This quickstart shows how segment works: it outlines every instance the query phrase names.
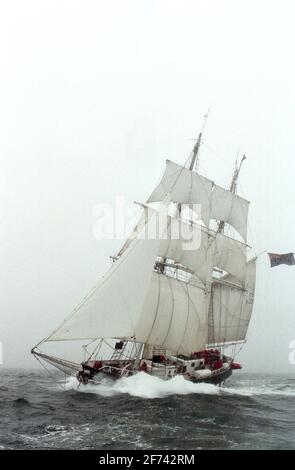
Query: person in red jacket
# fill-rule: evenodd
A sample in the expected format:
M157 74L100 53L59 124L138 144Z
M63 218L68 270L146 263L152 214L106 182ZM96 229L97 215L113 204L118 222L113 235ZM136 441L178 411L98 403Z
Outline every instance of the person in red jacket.
M145 372L146 374L147 370L147 366L146 362L143 362L140 366L140 371Z

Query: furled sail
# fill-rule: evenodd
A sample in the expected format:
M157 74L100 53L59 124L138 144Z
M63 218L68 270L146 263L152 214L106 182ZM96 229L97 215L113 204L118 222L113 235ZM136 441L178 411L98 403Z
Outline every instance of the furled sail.
M157 238L149 239L138 237L132 242L117 262L115 262L100 282L74 311L45 341L56 341L82 339L93 339L103 337L122 337L131 338L135 336L137 324L143 308L144 302L151 278L154 264L159 248L160 240L162 233ZM166 214L170 198L168 196L160 207L159 211L154 212L148 222L151 231L156 230L162 217Z
M245 280L243 288L233 286L235 278L229 275L225 276L220 281L215 281L212 285L212 303L214 331L214 343L221 343L234 342L246 340L245 339L252 312L253 306L255 287L256 263L256 258L252 258L247 264L246 267Z
M207 315L210 293L203 288L154 272L144 306L142 315L136 330L136 339L142 342L170 350L176 353L189 355L194 351L205 348L208 337L208 315Z
M186 204L199 204L201 209L201 218L207 226L209 224L211 195L213 182L207 178L182 166L169 161L168 162L164 174L159 184L152 193L147 202L155 202L162 201L168 192L171 192L171 201Z

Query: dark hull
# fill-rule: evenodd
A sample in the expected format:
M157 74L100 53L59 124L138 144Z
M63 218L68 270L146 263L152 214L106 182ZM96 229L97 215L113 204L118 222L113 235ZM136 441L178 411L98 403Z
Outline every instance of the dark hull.
M201 378L188 377L187 375L180 374L178 375L183 375L185 379L190 381L194 383L206 383L221 386L232 374L232 370L229 366L229 368L223 368L218 370L212 371L212 373L209 377ZM89 382L93 383L97 383L96 378L103 376L101 375L107 376L115 380L122 378L121 371L112 369L113 370L107 369L109 370L104 370L100 372L95 372ZM132 371L129 376L136 374L136 372Z
M213 375L209 377L202 379L190 379L192 382L197 383L207 383L221 386L232 374L232 368L231 370L230 368L222 371L216 371L216 374Z

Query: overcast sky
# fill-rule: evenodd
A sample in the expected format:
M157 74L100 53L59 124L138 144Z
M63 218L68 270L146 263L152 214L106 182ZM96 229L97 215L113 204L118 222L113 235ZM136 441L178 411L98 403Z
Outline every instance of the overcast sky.
M182 164L186 160L201 126L204 113L211 108L200 156L200 172L220 184L229 185L237 152L246 153L247 160L241 174L239 192L251 201L249 241L258 253L267 250L275 252L295 251L294 190L295 149L294 134L295 112L295 67L294 62L295 6L293 1L226 1L173 0L17 1L0 1L0 208L1 212L0 251L1 255L0 270L1 287L0 338L4 346L4 366L37 366L30 356L30 348L50 332L75 306L109 266L109 255L115 253L120 241L98 242L93 236L93 207L100 202L113 202L118 195L124 195L127 201L144 201L160 178L166 158ZM270 270L267 256L261 255L258 263L257 292L254 313L247 344L240 357L247 369L295 372L295 367L288 364L288 344L295 336L295 267L281 266Z

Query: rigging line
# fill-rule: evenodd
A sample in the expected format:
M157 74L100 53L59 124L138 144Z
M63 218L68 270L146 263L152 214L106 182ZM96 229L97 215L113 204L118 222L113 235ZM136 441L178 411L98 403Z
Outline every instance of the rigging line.
M241 345L240 346L240 347L238 351L236 353L236 349L234 353L233 359L237 356L239 355L242 350L244 346L246 341ZM237 344L234 346L237 347Z
M210 145L204 140L202 138L202 145L206 147L216 158L216 161L218 158L218 161L222 160L223 162L227 164L227 165L232 167L232 162L231 162L223 157Z
M212 290L212 286L211 286L207 312L208 322L208 329L207 327L208 333L208 344L216 342L215 341L215 334L214 327L215 329L214 320L213 307Z
M50 371L43 363L38 356L34 356L39 362L44 369L53 380L56 384L62 388L62 390L65 390L65 386L64 386L58 381L57 381L55 377L53 377ZM64 371L65 373L65 370Z
M100 350L102 343L102 338L98 338L93 341L98 341L98 343L95 347L93 351L88 358L88 362L95 354L95 358L96 357ZM89 352L88 353L89 355Z
M219 306L220 304L219 313L219 324L218 333L218 337L220 341L221 341L225 340L221 338L221 314L222 310L221 293L221 285L219 288ZM212 295L213 297L213 292Z

